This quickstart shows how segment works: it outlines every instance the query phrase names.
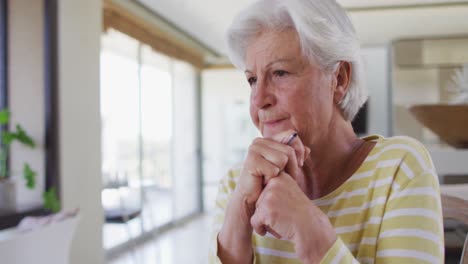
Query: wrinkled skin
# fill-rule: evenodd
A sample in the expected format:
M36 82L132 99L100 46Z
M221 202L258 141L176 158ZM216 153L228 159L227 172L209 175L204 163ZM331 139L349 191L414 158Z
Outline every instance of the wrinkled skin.
M225 263L248 263L253 257L251 239L252 231L264 236L268 232L279 238L286 239L294 243L296 252L303 263L318 263L338 238L327 217L310 200L321 196L334 189L346 179L336 177L337 173L345 174L349 158L355 145L360 144L349 122L344 119L338 104L343 98L349 86L351 67L349 63L340 62L336 71L328 72L303 56L296 31L291 30L279 31L265 31L249 44L246 53L246 78L251 88L250 113L252 121L264 137L255 139L250 146L240 174L237 186L228 205L224 224L218 236L219 256ZM288 146L287 139L294 131L299 134Z

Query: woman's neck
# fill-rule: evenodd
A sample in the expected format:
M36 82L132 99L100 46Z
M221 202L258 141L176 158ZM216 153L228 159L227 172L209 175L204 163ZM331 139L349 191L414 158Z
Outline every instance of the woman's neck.
M311 152L303 167L304 179L298 179L298 183L309 198L314 199L320 198L336 189L350 177L358 169L369 153L373 146L372 141L370 145L356 136L350 123L343 121L336 124L337 125L330 126L325 136L310 146Z

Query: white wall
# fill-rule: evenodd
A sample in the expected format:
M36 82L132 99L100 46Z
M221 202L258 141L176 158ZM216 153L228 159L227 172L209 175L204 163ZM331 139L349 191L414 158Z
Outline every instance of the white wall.
M404 68L394 67L393 72L393 77L392 88L394 104L394 135L405 135L410 136L424 142L433 141L435 140L434 136L417 121L408 110L410 106L417 104L430 104L439 102L438 70L434 68L421 69L413 68Z
M37 143L37 148L32 150L17 143L12 144L10 151L10 166L11 174L18 182L16 193L16 211L22 211L42 206L42 195L45 183L44 137L45 133L44 96L44 60L43 37L43 1L15 0L8 2L8 50L8 64L9 68L8 76L9 80L8 87L8 107L12 114L10 122L10 130L16 130L16 123L21 124ZM37 171L36 186L34 190L27 189L22 174L24 162L28 162L32 169Z
M386 9L371 11L353 11L349 13L362 44L369 45L387 44L396 39L424 37L431 36L442 36L466 34L468 26L468 19L466 19L468 11L468 6L463 6L430 7L420 8Z
M365 61L366 81L366 85L369 92L368 115L368 134L379 134L383 136L390 136L390 122L391 118L390 111L390 102L391 104L389 88L389 69L388 46L375 46L373 47L366 47L362 48L362 55Z
M102 237L103 212L101 204L101 190L102 186L101 168L100 87L99 77L100 69L100 39L102 27L102 2L94 0L61 0L58 7L59 41L59 114L61 195L63 208L69 208L80 207L81 221L76 231L74 240L72 244L71 259L73 264L93 263L103 263L104 259Z

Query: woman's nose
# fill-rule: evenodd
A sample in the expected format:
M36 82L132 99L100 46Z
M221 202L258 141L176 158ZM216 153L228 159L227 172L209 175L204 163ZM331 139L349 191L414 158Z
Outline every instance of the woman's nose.
M276 101L275 96L271 88L266 81L257 81L255 88L252 91L252 102L257 108L262 109L267 108L274 105Z

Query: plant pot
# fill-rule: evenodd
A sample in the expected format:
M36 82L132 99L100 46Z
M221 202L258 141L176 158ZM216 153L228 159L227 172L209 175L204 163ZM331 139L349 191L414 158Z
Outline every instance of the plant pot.
M416 105L409 108L410 112L415 116L417 120L436 134L444 141L455 148L468 148L468 105L454 105L435 104L431 105Z
M16 201L17 183L15 180L8 178L2 178L4 179L0 179L0 211L15 211L16 209Z

